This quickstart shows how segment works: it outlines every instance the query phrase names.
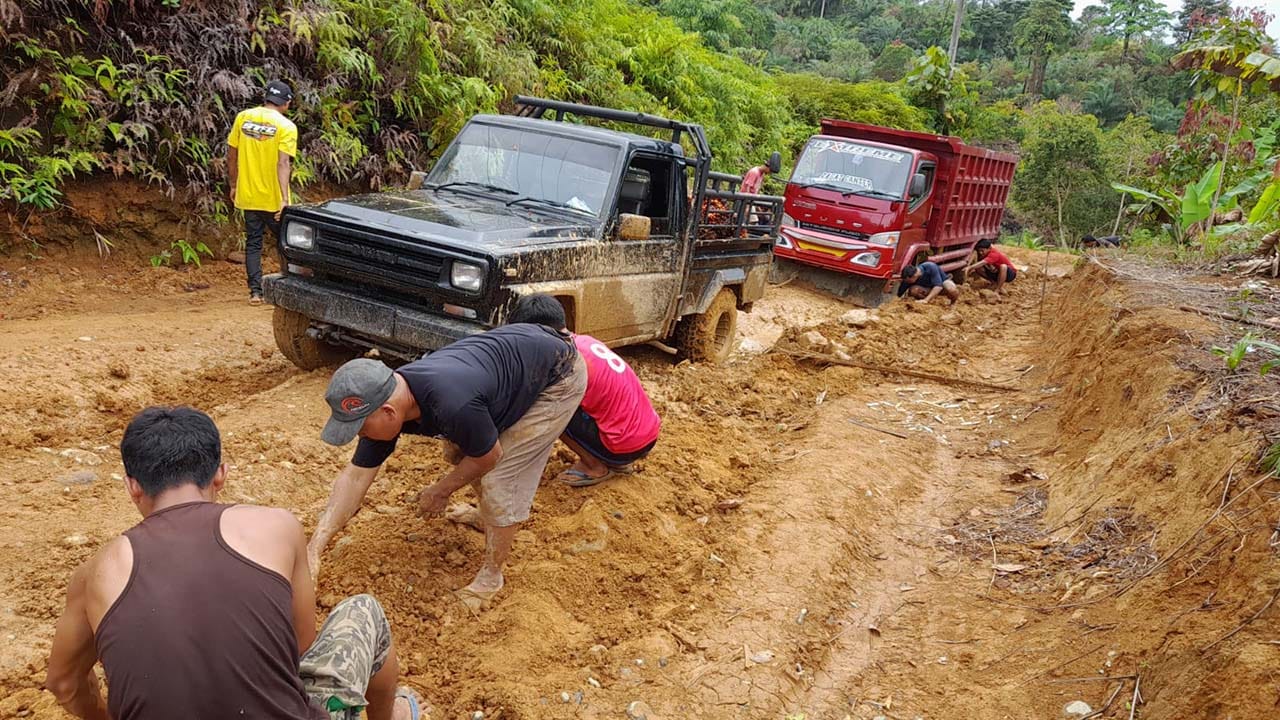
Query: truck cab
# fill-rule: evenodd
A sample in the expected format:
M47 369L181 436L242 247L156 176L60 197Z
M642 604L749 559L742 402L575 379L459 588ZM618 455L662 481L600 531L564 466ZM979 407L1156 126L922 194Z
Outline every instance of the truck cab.
M499 324L520 295L547 292L564 304L570 327L614 346L670 339L687 358L720 360L731 350L737 309L747 309L763 293L783 198L715 190L710 183L710 152L701 127L643 114L530 98L517 98L521 111L515 115L478 115L468 121L418 188L340 198L319 204L286 208L279 246L284 271L264 278L264 297L274 307L277 346L295 364L308 369L339 362L373 348L388 358L413 359L464 336ZM565 121L568 115L660 128L671 132L670 140ZM700 211L713 199L731 211L712 218Z
M974 245L981 239L997 237L1018 157L967 145L957 138L899 130L837 120L823 120L822 133L810 138L798 159L785 191L784 215L775 254L795 266L820 271L803 273L807 280L872 307L889 298L902 267L928 259L938 263L945 271L962 274Z

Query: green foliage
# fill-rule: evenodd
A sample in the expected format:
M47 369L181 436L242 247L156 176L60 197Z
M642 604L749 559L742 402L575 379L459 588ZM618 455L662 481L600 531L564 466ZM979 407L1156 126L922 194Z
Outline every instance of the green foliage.
M176 257L182 264L200 267L202 262L201 254L213 258L213 253L203 241L197 241L194 245L185 240L180 239L172 242L169 249L150 257L150 263L152 267L158 267L164 265L170 265Z
M1104 27L1112 34L1123 39L1123 54L1128 54L1131 38L1158 34L1166 29L1172 17L1159 0L1105 0L1105 10L1102 19Z
M1055 103L1045 101L1034 107L1027 115L1020 167L1013 187L1015 204L1038 219L1037 227L1056 230L1059 245L1068 245L1068 236L1075 238L1104 225L1108 212L1096 199L1105 193L1106 162L1103 156L1102 134L1093 116L1066 113Z
M946 52L935 46L929 48L915 60L905 79L913 104L926 109L930 112L933 127L942 134L950 134L958 122L953 112L954 108L950 102L953 94L962 96L966 93L964 71L954 70Z
M901 42L896 40L884 48L873 64L871 71L873 77L880 80L893 82L904 78L910 70L914 57L912 49Z
M1212 352L1217 355L1222 356L1228 369L1234 371L1238 369L1248 355L1258 351L1262 352L1268 357L1259 364L1259 374L1266 375L1280 365L1280 345L1261 339L1253 333L1249 333L1239 339L1231 348L1213 347Z
M1043 91L1045 69L1049 57L1059 50L1071 37L1071 22L1068 14L1073 6L1071 0L1032 0L1026 12L1013 26L1016 49L1031 56L1031 71L1026 84L1026 92L1033 97L1039 97Z
M793 147L798 148L805 138L817 130L820 121L824 116L909 130L927 130L925 113L905 101L896 86L879 82L870 82L855 84L835 83L815 75L785 75L778 78L778 84L794 114L797 124L792 133Z

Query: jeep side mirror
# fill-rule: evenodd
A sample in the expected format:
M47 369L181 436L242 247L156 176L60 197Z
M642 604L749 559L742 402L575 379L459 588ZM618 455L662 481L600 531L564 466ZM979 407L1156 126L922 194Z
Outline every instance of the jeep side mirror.
M921 173L917 173L912 176L909 191L909 197L914 198L923 196L927 188L927 179L925 175Z
M781 156L780 152L774 151L769 157L767 165L771 174L778 174L781 169Z
M626 241L646 240L650 238L652 221L650 217L641 215L626 213L620 213L618 217L617 233L618 239Z

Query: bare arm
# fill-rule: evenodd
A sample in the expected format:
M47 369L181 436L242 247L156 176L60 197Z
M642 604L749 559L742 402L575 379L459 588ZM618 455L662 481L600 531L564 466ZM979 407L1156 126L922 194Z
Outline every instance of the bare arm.
M277 177L280 187L282 202L282 208L291 204L290 186L292 166L292 159L287 153L279 152L277 166Z
M931 301L940 294L943 289L943 286L933 286L930 290L926 297L922 301L926 303Z
M234 146L228 146L227 163L227 171L230 187L230 197L233 205L235 201L236 189L238 181L238 148Z
M310 572L313 579L318 576L320 567L320 555L336 533L344 527L359 509L362 502L379 471L379 468L363 468L349 463L337 477L327 506L318 521L316 529L307 547L307 555Z
M110 720L102 697L99 682L93 669L97 659L94 635L86 614L86 597L89 571L87 563L76 570L69 586L66 606L56 625L48 666L45 686L68 713L86 720Z
M292 514L286 512L291 545L294 551L294 560L290 580L293 598L292 618L300 656L306 652L314 642L317 633L315 621L316 599L316 592L308 561L308 548L302 526Z
M451 471L435 483L423 490L419 496L419 509L423 515L433 515L442 513L449 497L460 488L482 477L494 468L501 458L503 453L500 442L495 442L494 446L485 455L477 457L463 456Z

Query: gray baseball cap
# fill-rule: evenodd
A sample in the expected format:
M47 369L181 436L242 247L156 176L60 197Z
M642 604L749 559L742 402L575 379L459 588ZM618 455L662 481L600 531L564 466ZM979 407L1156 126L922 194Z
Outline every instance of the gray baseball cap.
M394 372L380 361L362 358L347 362L335 372L326 392L325 398L331 409L331 416L321 433L321 439L326 443L337 446L345 445L352 441L359 432L366 418L384 404L391 396L396 386Z

